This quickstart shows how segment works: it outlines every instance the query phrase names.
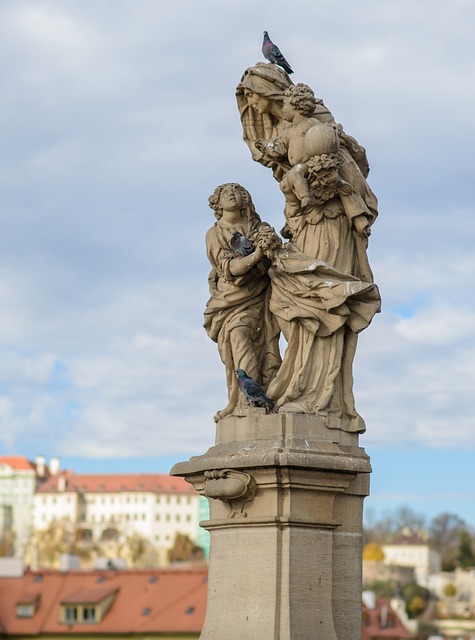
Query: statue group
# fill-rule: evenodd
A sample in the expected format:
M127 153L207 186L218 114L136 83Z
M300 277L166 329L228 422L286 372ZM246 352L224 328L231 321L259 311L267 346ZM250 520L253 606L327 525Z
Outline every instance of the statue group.
M245 401L239 390L235 372L241 368L263 387L279 413L317 414L327 427L353 432L363 432L366 425L355 409L352 371L358 333L368 326L380 306L380 298L367 257L368 236L377 214L377 201L367 182L369 168L364 149L336 123L331 113L306 84L293 84L286 72L275 64L259 63L245 71L236 91L244 138L253 159L271 170L285 197L283 241L270 225L261 220L246 189L235 183L220 185L208 199L217 220L206 236L207 253L212 267L209 278L210 296L205 312L205 330L216 343L226 370L229 404L215 416L216 420L235 413ZM249 240L254 250L239 256L230 240L238 232ZM281 334L287 345L282 356L279 347Z

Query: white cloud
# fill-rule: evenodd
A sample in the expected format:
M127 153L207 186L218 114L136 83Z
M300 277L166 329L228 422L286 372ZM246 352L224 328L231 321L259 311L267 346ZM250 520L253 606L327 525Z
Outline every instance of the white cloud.
M298 0L292 13L283 2L243 2L235 6L209 0L188 7L152 1L113 0L96 3L19 0L0 7L0 64L3 80L0 114L0 183L2 187L0 250L0 433L2 448L15 453L28 442L30 456L38 451L99 457L202 451L214 441L213 414L226 404L224 374L216 349L200 325L208 291L204 233L214 220L206 200L217 184L236 179L249 188L263 218L281 228L283 197L269 172L252 161L242 137L234 90L244 69L260 59L262 29L267 28L295 68L295 81L308 82L330 107L346 129L368 148L371 184L380 200L380 218L375 225L369 252L383 299L383 311L361 337L355 365L356 401L368 427L365 442L382 447L402 443L431 447L475 447L473 434L475 361L473 281L475 277L472 139L474 128L473 3L462 0L389 3L339 0L330 8Z
M438 346L456 344L471 339L475 325L475 311L471 312L436 306L426 310L413 318L404 318L398 321L395 327L395 331L411 342L415 343Z

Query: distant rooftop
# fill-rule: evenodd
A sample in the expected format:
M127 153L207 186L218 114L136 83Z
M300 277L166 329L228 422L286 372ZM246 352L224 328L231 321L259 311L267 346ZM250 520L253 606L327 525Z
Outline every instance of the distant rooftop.
M96 636L137 635L165 634L170 635L199 634L204 621L207 591L207 567L192 568L187 567L179 569L128 570L120 571L74 571L70 572L44 571L37 573L28 571L20 578L0 578L0 630L8 636L23 636L55 635L59 637L89 634ZM35 601L35 605L25 611L25 604ZM110 604L103 608L103 603L108 597ZM103 579L98 586L97 579L100 575ZM43 576L41 581L34 579L39 575Z
M14 470L24 470L35 471L35 467L26 457L22 456L0 456L0 465L4 464L10 467Z
M196 494L195 489L181 477L172 477L166 474L75 474L70 471L59 475L47 478L37 489L37 493L55 493L64 491L84 493L106 493L129 492L146 492L176 494Z

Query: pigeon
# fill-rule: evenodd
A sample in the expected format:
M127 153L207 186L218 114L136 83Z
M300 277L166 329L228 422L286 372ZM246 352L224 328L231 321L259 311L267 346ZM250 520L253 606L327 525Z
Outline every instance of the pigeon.
M274 409L274 403L266 396L264 391L261 386L250 377L247 374L243 369L237 369L236 372L239 387L245 396L249 405L263 407L271 411Z
M236 231L232 236L230 241L230 245L234 252L238 254L241 258L249 255L254 252L255 248L251 241L247 237L240 233L241 232Z
M264 36L262 48L262 52L265 58L272 63L276 64L283 68L288 74L294 73L289 64L286 60L282 54L280 50L270 39L267 31L264 31Z

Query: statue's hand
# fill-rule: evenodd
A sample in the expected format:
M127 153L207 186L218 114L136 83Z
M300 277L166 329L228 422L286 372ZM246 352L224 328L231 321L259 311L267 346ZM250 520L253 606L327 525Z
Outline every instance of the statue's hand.
M266 145L266 141L263 139L257 139L254 144L257 149L263 153L265 152Z
M264 256L264 253L262 248L258 245L252 255L253 255L254 259L254 264L261 260Z

